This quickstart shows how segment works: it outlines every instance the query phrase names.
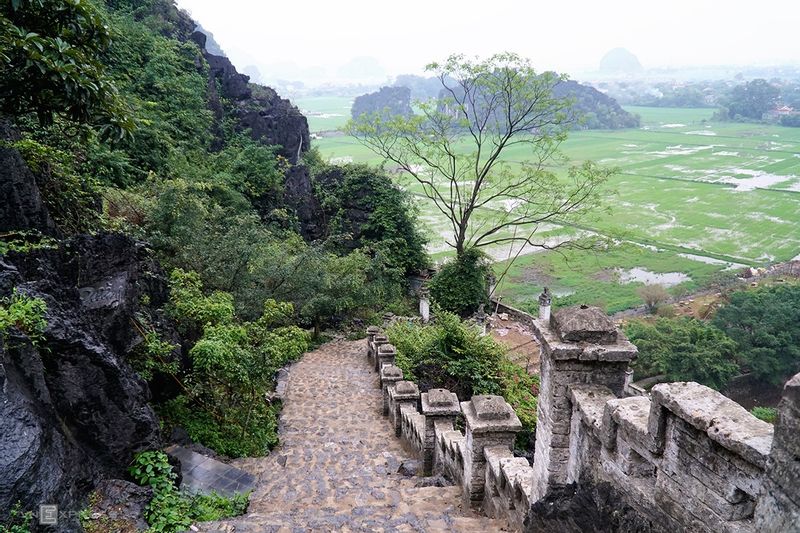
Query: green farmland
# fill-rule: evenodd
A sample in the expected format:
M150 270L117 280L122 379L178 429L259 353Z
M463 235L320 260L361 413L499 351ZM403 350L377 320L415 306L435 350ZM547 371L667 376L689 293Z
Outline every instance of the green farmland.
M293 100L293 103L301 110L308 120L310 131L314 133L328 131L333 131L342 128L350 117L350 112L352 104L352 98L336 97L310 97Z
M506 248L488 250L504 277L497 291L509 302L529 307L545 283L555 291L557 304L584 301L606 304L609 313L639 304L636 290L643 282L662 283L679 292L703 287L717 272L743 265L762 266L800 256L800 129L756 124L711 122L713 109L677 109L630 107L629 111L641 115L642 128L610 131L591 130L572 133L561 149L575 163L590 159L620 170L610 181L604 210L579 228L549 225L536 232L541 239L551 243L574 235L601 234L617 243L603 252L568 251L564 253L526 250L509 270L504 263L511 251ZM314 141L324 158L334 161L380 164L381 160L351 137L338 134ZM444 240L449 235L447 223L420 198L420 216L430 239L429 250L437 261L451 254ZM525 153L511 149L504 156L511 163L525 160ZM341 109L347 99L329 99ZM401 183L412 192L419 192L413 183Z

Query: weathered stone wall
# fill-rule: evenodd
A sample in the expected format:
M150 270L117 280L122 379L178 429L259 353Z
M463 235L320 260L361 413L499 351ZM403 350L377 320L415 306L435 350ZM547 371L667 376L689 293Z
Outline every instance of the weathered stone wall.
M533 329L542 346L541 381L531 503L545 500L569 487L608 484L638 518L633 522L652 524L651 530L717 532L777 531L799 531L800 467L796 466L800 450L800 410L798 406L800 375L788 383L774 435L772 426L751 416L743 407L719 393L696 383L672 383L656 385L649 395L629 396L625 385L628 362L636 356L636 350L609 321L604 324L599 312L578 308L558 311L549 322L532 319ZM533 505L531 513L542 512L542 506ZM542 525L532 515L527 522Z
M380 367L387 416L393 420L396 433L422 461L425 474L441 475L462 488L465 502L482 509L487 516L507 520L512 531L585 531L588 526L600 531L660 533L670 531L725 532L800 532L800 373L787 383L776 427L755 418L742 407L718 392L696 383L657 384L649 394L630 395L628 364L638 352L598 309L558 310L547 322L527 316L542 347L541 378L534 464L513 456L512 445L520 421L501 397L478 396L454 406L451 393L442 389L422 393L389 362L382 361L378 354L395 352L378 329L370 330L367 354L372 365ZM456 414L465 421L465 432L454 429Z

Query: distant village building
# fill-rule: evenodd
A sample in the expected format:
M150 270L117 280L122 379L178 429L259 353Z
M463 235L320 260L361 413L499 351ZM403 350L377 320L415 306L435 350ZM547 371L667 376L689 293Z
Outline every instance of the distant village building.
M800 111L796 110L792 107L788 105L779 105L764 114L764 119L770 120L774 120L779 121L782 117L791 116L796 116L800 115Z

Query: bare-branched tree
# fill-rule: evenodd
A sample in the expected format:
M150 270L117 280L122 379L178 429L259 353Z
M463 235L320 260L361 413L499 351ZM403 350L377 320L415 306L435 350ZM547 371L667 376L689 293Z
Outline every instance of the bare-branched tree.
M589 161L570 168L559 176L555 168L565 166L559 147L576 121L571 100L553 97L553 88L565 78L550 72L537 74L528 61L514 54L502 53L483 60L471 60L459 55L450 56L444 63L433 63L426 67L440 79L442 87L439 98L417 103L417 113L409 117L374 113L349 122L347 130L362 143L412 177L412 191L424 194L452 225L452 238L446 242L460 255L466 248L505 244L533 245L546 248L561 246L570 241L550 242L535 238L536 230L544 223L568 224L581 219L598 204L600 188L611 172Z

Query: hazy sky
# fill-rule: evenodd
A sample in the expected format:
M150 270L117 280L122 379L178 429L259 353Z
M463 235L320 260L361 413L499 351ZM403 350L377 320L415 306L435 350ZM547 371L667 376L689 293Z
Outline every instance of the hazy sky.
M212 33L239 69L249 64L281 70L279 63L290 63L307 70L307 74L334 77L339 67L356 56L376 57L388 75L420 71L426 62L443 58L453 52L486 55L496 51L511 50L531 58L537 70L550 69L573 73L596 70L602 55L613 47L624 47L635 53L644 67L800 63L800 46L796 43L800 24L800 0L668 0L657 2L646 0L551 0L547 2L500 0L407 0L395 2L356 0L253 1L241 0L178 0L178 4Z

